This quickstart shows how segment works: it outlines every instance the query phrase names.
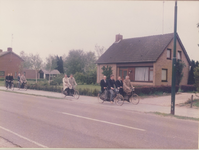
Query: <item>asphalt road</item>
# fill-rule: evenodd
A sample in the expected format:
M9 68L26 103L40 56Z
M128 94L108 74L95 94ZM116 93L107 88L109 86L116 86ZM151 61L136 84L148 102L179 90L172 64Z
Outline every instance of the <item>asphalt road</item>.
M123 106L117 106L110 103L100 104L90 104L81 102L81 96L79 100L71 99L57 99L13 93L11 93L0 91L0 136L24 148L40 148L44 147L53 148L140 148L144 149L153 148L185 149L198 148L198 121L183 120L143 113L121 109ZM93 101L97 101L94 97Z

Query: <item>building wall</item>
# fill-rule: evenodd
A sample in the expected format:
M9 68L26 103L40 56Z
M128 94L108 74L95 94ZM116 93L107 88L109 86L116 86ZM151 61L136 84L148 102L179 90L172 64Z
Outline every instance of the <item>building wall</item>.
M98 64L97 67L97 83L101 83L100 82L103 78L104 75L101 73L103 72L101 68L104 66L106 66L104 67L108 66L112 67L112 71L114 76L115 81L116 79L117 73L117 69L116 64Z
M167 47L162 54L154 64L154 85L171 85L172 83L172 67L173 49L173 41L171 41L169 45ZM181 51L181 60L185 63L186 67L183 69L183 73L184 75L180 84L181 85L187 85L188 80L189 68L189 64L186 58L178 41L177 39L176 44L176 59L177 57L178 51ZM167 82L162 82L161 77L162 79L162 69L167 69ZM167 48L171 49L171 59L167 59Z
M5 71L5 76L0 76L1 77L5 77L8 73L12 73L14 78L16 78L15 76L15 72L16 74L21 73L22 69L21 67L20 67L23 62L23 60L19 58L19 57L12 53L9 53L0 57L0 71Z
M23 72L25 72L26 79L36 79L36 74L35 70L29 69L24 69ZM37 71L37 79L41 78L40 77L39 73Z

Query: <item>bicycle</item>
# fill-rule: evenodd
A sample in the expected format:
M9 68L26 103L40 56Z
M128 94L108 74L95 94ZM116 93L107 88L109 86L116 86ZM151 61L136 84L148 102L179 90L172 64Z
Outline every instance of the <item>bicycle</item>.
M74 94L70 94L70 92L68 95L67 91L63 90L63 87L62 89L62 93L66 96L63 98L66 98L68 96L74 97L75 99L79 99L79 91L75 89L74 90Z
M101 93L101 90L98 94L97 98L99 103L104 103L106 101L111 102L110 97L110 93L106 88L103 93L102 91ZM122 95L118 93L120 92L117 90L113 91L115 92L113 97L114 101L117 105L122 106L124 102L124 99Z
M22 83L19 87L19 84L17 84L18 90L22 89L26 90L24 91L27 91L27 81L26 83ZM23 84L23 88L22 87Z
M14 82L12 80L10 85L10 83L6 83L6 86L7 90L10 89L13 91L14 89Z
M137 105L139 103L140 99L140 98L135 92L135 88L133 88L131 94L132 95L127 96L129 95L124 95L124 100L129 102L135 105Z

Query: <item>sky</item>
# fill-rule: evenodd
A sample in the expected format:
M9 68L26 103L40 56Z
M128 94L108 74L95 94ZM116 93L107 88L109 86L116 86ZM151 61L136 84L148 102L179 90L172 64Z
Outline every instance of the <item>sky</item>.
M49 54L58 56L67 55L70 50L75 49L81 49L86 52L90 51L95 52L95 45L102 46L108 49L115 40L115 35L119 34L123 35L123 39L153 35L171 33L174 31L174 11L175 1L77 1L55 0L0 0L0 49L6 51L8 47L12 47L14 52L19 55L22 50L27 54L31 53L36 54L38 53L44 61ZM177 27L177 31L188 54L191 59L199 61L199 28L197 28L197 23L199 23L199 1L178 1Z

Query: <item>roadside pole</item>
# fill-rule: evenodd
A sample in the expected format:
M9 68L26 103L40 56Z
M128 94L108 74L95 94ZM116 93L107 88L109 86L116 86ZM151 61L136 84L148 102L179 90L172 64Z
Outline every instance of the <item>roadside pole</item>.
M174 22L174 37L173 50L173 54L172 69L172 82L171 97L171 114L174 115L175 115L175 93L176 77L176 36L177 32L176 34L177 28L177 0L175 2L175 7Z

